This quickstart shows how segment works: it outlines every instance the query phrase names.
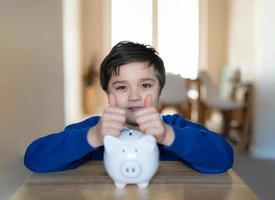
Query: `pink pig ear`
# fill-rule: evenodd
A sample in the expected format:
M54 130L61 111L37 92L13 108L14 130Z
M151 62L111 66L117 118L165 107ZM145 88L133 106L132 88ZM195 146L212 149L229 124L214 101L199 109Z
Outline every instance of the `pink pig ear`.
M113 151L114 147L120 144L121 142L118 138L113 136L108 135L104 137L103 141L105 150L106 150L109 155L112 151Z
M141 146L144 147L150 151L148 152L152 152L154 149L156 145L156 141L155 137L154 137L151 135L145 135L138 141Z

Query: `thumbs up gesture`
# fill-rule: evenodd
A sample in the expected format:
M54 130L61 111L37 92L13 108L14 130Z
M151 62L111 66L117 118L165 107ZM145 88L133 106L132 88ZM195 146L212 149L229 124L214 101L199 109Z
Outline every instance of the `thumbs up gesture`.
M173 142L174 138L174 133L171 127L165 124L162 119L160 115L156 109L153 105L152 97L153 96L149 95L145 97L144 104L144 108L141 109L136 112L136 120L138 124L141 131L145 132L145 134L149 134L154 135L158 143L166 145L169 145Z
M107 135L119 136L122 129L125 123L126 119L126 111L124 108L118 107L117 102L115 96L111 92L108 97L109 102L109 106L105 108L101 117L97 125L90 129L89 133L88 134L88 141L93 147L97 147L103 145L103 138L106 134Z

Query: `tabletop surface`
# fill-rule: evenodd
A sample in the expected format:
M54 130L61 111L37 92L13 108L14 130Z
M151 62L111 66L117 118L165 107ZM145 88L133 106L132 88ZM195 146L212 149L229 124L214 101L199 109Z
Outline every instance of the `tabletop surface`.
M119 189L115 187L112 180L107 174L102 161L89 161L76 169L61 172L38 174L32 174L28 180L23 184L11 198L11 200L26 200L55 199L62 200L75 199L79 200L84 199L108 199L112 200L119 199L149 199L172 200L176 199L193 200L200 199L209 200L253 200L257 198L253 191L237 176L233 170L220 174L202 174L190 168L181 162L177 161L161 161L159 169L155 176L152 179L148 187L140 190L137 185L128 185L123 189Z

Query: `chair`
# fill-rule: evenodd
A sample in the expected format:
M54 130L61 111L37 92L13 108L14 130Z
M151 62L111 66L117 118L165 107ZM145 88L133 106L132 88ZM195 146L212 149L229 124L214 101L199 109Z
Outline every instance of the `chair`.
M221 132L225 137L229 138L232 142L236 144L241 151L247 150L250 141L251 127L251 107L252 83L240 83L240 75L238 71L232 72L231 75L233 76L228 76L229 74L223 77L232 85L227 86L230 94L223 94L226 98L222 98L218 91L220 91L215 86L206 71L202 71L199 73L200 89L200 95L199 118L199 122L205 124L205 120L207 116L210 112L214 110L220 112L222 116L222 127ZM230 138L230 130L238 130L238 137ZM243 98L237 98L237 94L241 93Z
M171 107L175 108L176 112L190 120L191 117L191 102L189 101L188 94L188 82L187 80L182 78L180 75L176 75L171 73L167 73L166 76L166 83L162 91L160 98L160 102L159 111L161 112L165 109L163 108Z

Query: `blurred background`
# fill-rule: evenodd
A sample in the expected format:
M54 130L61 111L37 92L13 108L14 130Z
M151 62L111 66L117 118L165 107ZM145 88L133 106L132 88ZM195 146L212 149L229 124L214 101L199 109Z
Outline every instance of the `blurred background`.
M168 75L167 85L162 94L159 109L162 113L178 112L191 120L201 123L223 135L234 147L236 154L234 169L261 199L275 199L271 188L275 183L275 105L272 100L275 96L275 49L274 45L275 25L275 2L271 0L112 0L46 0L42 1L28 0L0 0L0 149L0 199L8 199L31 173L24 166L22 160L27 145L39 137L62 130L65 125L82 120L92 115L100 115L107 103L107 99L99 84L99 68L102 60L118 41L125 40L149 44L155 47L164 61Z

